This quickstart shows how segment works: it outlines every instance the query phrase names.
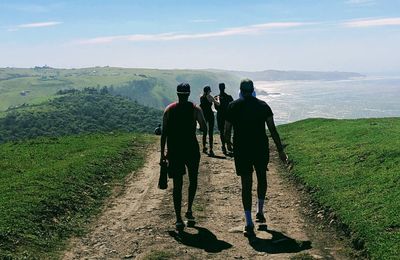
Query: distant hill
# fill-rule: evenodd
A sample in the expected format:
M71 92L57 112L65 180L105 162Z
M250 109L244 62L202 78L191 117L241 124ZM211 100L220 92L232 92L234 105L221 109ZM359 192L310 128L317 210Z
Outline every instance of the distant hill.
M197 103L205 85L210 85L214 94L218 94L218 83L225 81L228 93L238 93L240 78L249 78L256 81L303 80L342 80L363 77L361 74L349 72L287 71L269 70L255 72L215 70L211 69L205 70L166 70L131 68L97 67L74 69L57 69L46 66L31 68L0 68L0 118L7 109L26 104L37 104L55 97L56 91L67 89L101 88L107 86L111 94L125 96L143 105L161 109L171 102L176 99L175 89L177 84L184 82L190 83L192 87L191 100Z
M227 71L230 73L241 78L249 78L255 81L272 81L295 80L343 80L364 77L366 76L358 73L350 72L331 72L309 71L291 71L269 70L254 72L240 71Z
M126 98L109 94L106 88L99 90L89 88L81 91L74 90L69 93L48 101L35 105L28 105L9 110L3 118L0 118L0 143L12 140L18 140L31 138L41 136L60 136L73 134L97 132L124 131L122 132L152 132L157 125L161 123L162 111L141 105Z
M45 67L25 68L0 68L0 115L10 107L20 106L24 104L36 104L55 97L56 92L60 90L68 89L100 88L107 86L112 94L122 95L136 101L141 104L155 108L162 109L173 100L177 100L175 92L177 84L183 82L189 82L192 87L192 92L191 99L197 103L204 85L209 84L213 90L213 94L217 92L219 82L225 82L227 86L227 90L236 90L238 88L239 78L233 74L221 71L216 72L197 70L169 70L126 68L102 67L97 67L77 69L56 69L46 66Z

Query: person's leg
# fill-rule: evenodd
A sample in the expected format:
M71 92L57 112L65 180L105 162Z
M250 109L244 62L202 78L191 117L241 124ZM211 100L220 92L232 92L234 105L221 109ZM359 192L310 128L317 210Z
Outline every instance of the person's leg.
M207 150L206 144L207 142L207 131L204 131L203 134L202 142L203 146L203 152L205 152L206 154ZM207 124L208 122L206 118L206 123L208 128L209 128L209 124Z
M176 174L173 179L173 200L176 217L176 222L183 222L182 219L181 214L182 194L183 179L183 175L179 173L180 174Z
M189 178L188 197L188 205L187 212L192 212L192 208L194 199L196 194L198 183L198 167L199 163L197 161L197 166L191 166L189 169Z
M217 116L217 120L218 128L220 136L222 146L222 150L225 154L226 153L225 138L224 132L225 120L222 116L218 115Z
M244 210L246 223L244 231L244 235L248 237L255 237L254 228L254 224L252 220L251 214L252 196L252 177L253 167L247 157L241 158L237 154L235 157L235 166L237 174L241 177L242 193L242 202Z
M210 118L208 122L209 124L208 123L209 129L209 140L210 154L212 154L213 150L213 137L214 123L215 119L214 116Z
M252 173L248 173L250 174L243 174L241 175L242 195L242 202L245 214L246 220L246 226L253 225L251 217L252 194Z
M189 159L187 163L189 179L188 196L188 204L186 217L193 219L194 219L191 213L192 213L192 208L197 189L198 183L198 173L200 158L200 154L196 151Z
M267 187L267 168L268 160L262 159L255 163L255 168L257 179L257 207L256 222L266 223L265 222L264 211L264 207L266 195Z

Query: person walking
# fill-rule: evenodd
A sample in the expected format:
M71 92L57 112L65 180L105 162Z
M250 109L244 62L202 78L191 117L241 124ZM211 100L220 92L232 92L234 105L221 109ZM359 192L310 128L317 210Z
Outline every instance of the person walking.
M280 159L284 162L288 161L273 119L273 113L269 105L253 96L254 86L252 80L246 79L241 81L240 86L240 91L243 98L241 98L230 103L226 112L226 121L225 130L226 140L228 147L232 146L230 139L232 125L234 130L233 145L235 167L237 175L241 176L242 196L242 201L245 215L246 223L244 231L244 235L248 237L255 237L254 226L251 215L253 172L253 166L257 177L257 207L256 222L261 223L266 223L263 210L266 195L267 185L267 180L266 173L269 160L269 144L265 124L267 124L270 133L278 151Z
M211 96L211 90L210 86L205 86L203 90L203 94L200 98L200 106L203 112L206 121L208 125L209 145L209 151L208 155L212 157L214 156L213 147L213 136L214 124L215 120L214 113L212 109L212 105L217 106L219 105L219 102L215 100L215 98ZM203 133L203 152L207 154L207 131Z
M227 153L225 142L225 137L224 133L225 127L225 116L227 108L230 102L234 101L233 100L232 96L226 93L225 90L225 84L223 83L219 83L219 88L220 92L219 95L215 96L216 101L220 104L215 106L215 107L217 111L217 124L220 136L222 146L222 150L224 154L228 154Z
M197 188L197 181L200 158L200 154L199 147L196 136L196 130L197 122L200 124L200 131L207 132L207 126L201 109L188 100L190 93L190 85L186 83L182 83L177 86L177 91L178 101L168 105L164 112L161 140L161 151L160 164L167 160L169 165L168 167L169 177L173 179L173 200L176 217L176 230L183 231L185 225L182 219L181 214L183 176L186 172L186 165L189 177L188 198L187 211L185 216L188 220L188 224L194 224L195 220L192 211L192 207ZM167 143L167 155L165 152L165 147Z

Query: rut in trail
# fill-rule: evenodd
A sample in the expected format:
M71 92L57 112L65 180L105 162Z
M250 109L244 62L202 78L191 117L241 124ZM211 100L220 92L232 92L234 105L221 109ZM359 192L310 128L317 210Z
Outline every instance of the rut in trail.
M199 173L199 186L193 210L197 223L194 228L186 228L183 236L178 236L174 229L175 218L172 201L172 182L170 179L167 191L157 189L159 169L159 144L155 144L149 151L146 164L140 171L133 173L128 177L124 191L110 199L97 219L91 226L88 234L81 238L75 238L70 241L68 249L63 255L63 259L140 259L152 256L162 256L172 259L297 259L301 259L305 257L319 259L346 259L345 253L347 249L332 232L325 232L305 219L302 213L304 204L298 191L283 177L276 153L272 147L268 176L268 188L265 209L268 226L256 231L258 239L251 244L242 234L244 222L240 193L240 178L235 175L233 158L218 158L224 155L217 150L221 144L215 143L217 159L202 154ZM187 199L187 181L183 184L185 189L183 208L184 213ZM253 187L253 201L255 202L255 191Z

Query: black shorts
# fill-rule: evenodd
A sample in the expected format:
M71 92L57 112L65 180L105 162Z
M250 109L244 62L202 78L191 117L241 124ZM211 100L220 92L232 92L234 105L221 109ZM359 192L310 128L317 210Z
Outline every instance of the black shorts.
M261 153L264 155L257 155L252 157L246 156L237 156L235 155L234 159L235 163L236 173L239 176L252 174L253 170L254 170L259 174L266 172L268 169L269 157L269 153L265 154L266 153Z
M194 154L173 158L168 158L168 174L169 178L173 178L177 176L181 176L186 174L186 167L189 174L190 175L194 174L198 174L199 165L200 159L200 153L192 153Z

